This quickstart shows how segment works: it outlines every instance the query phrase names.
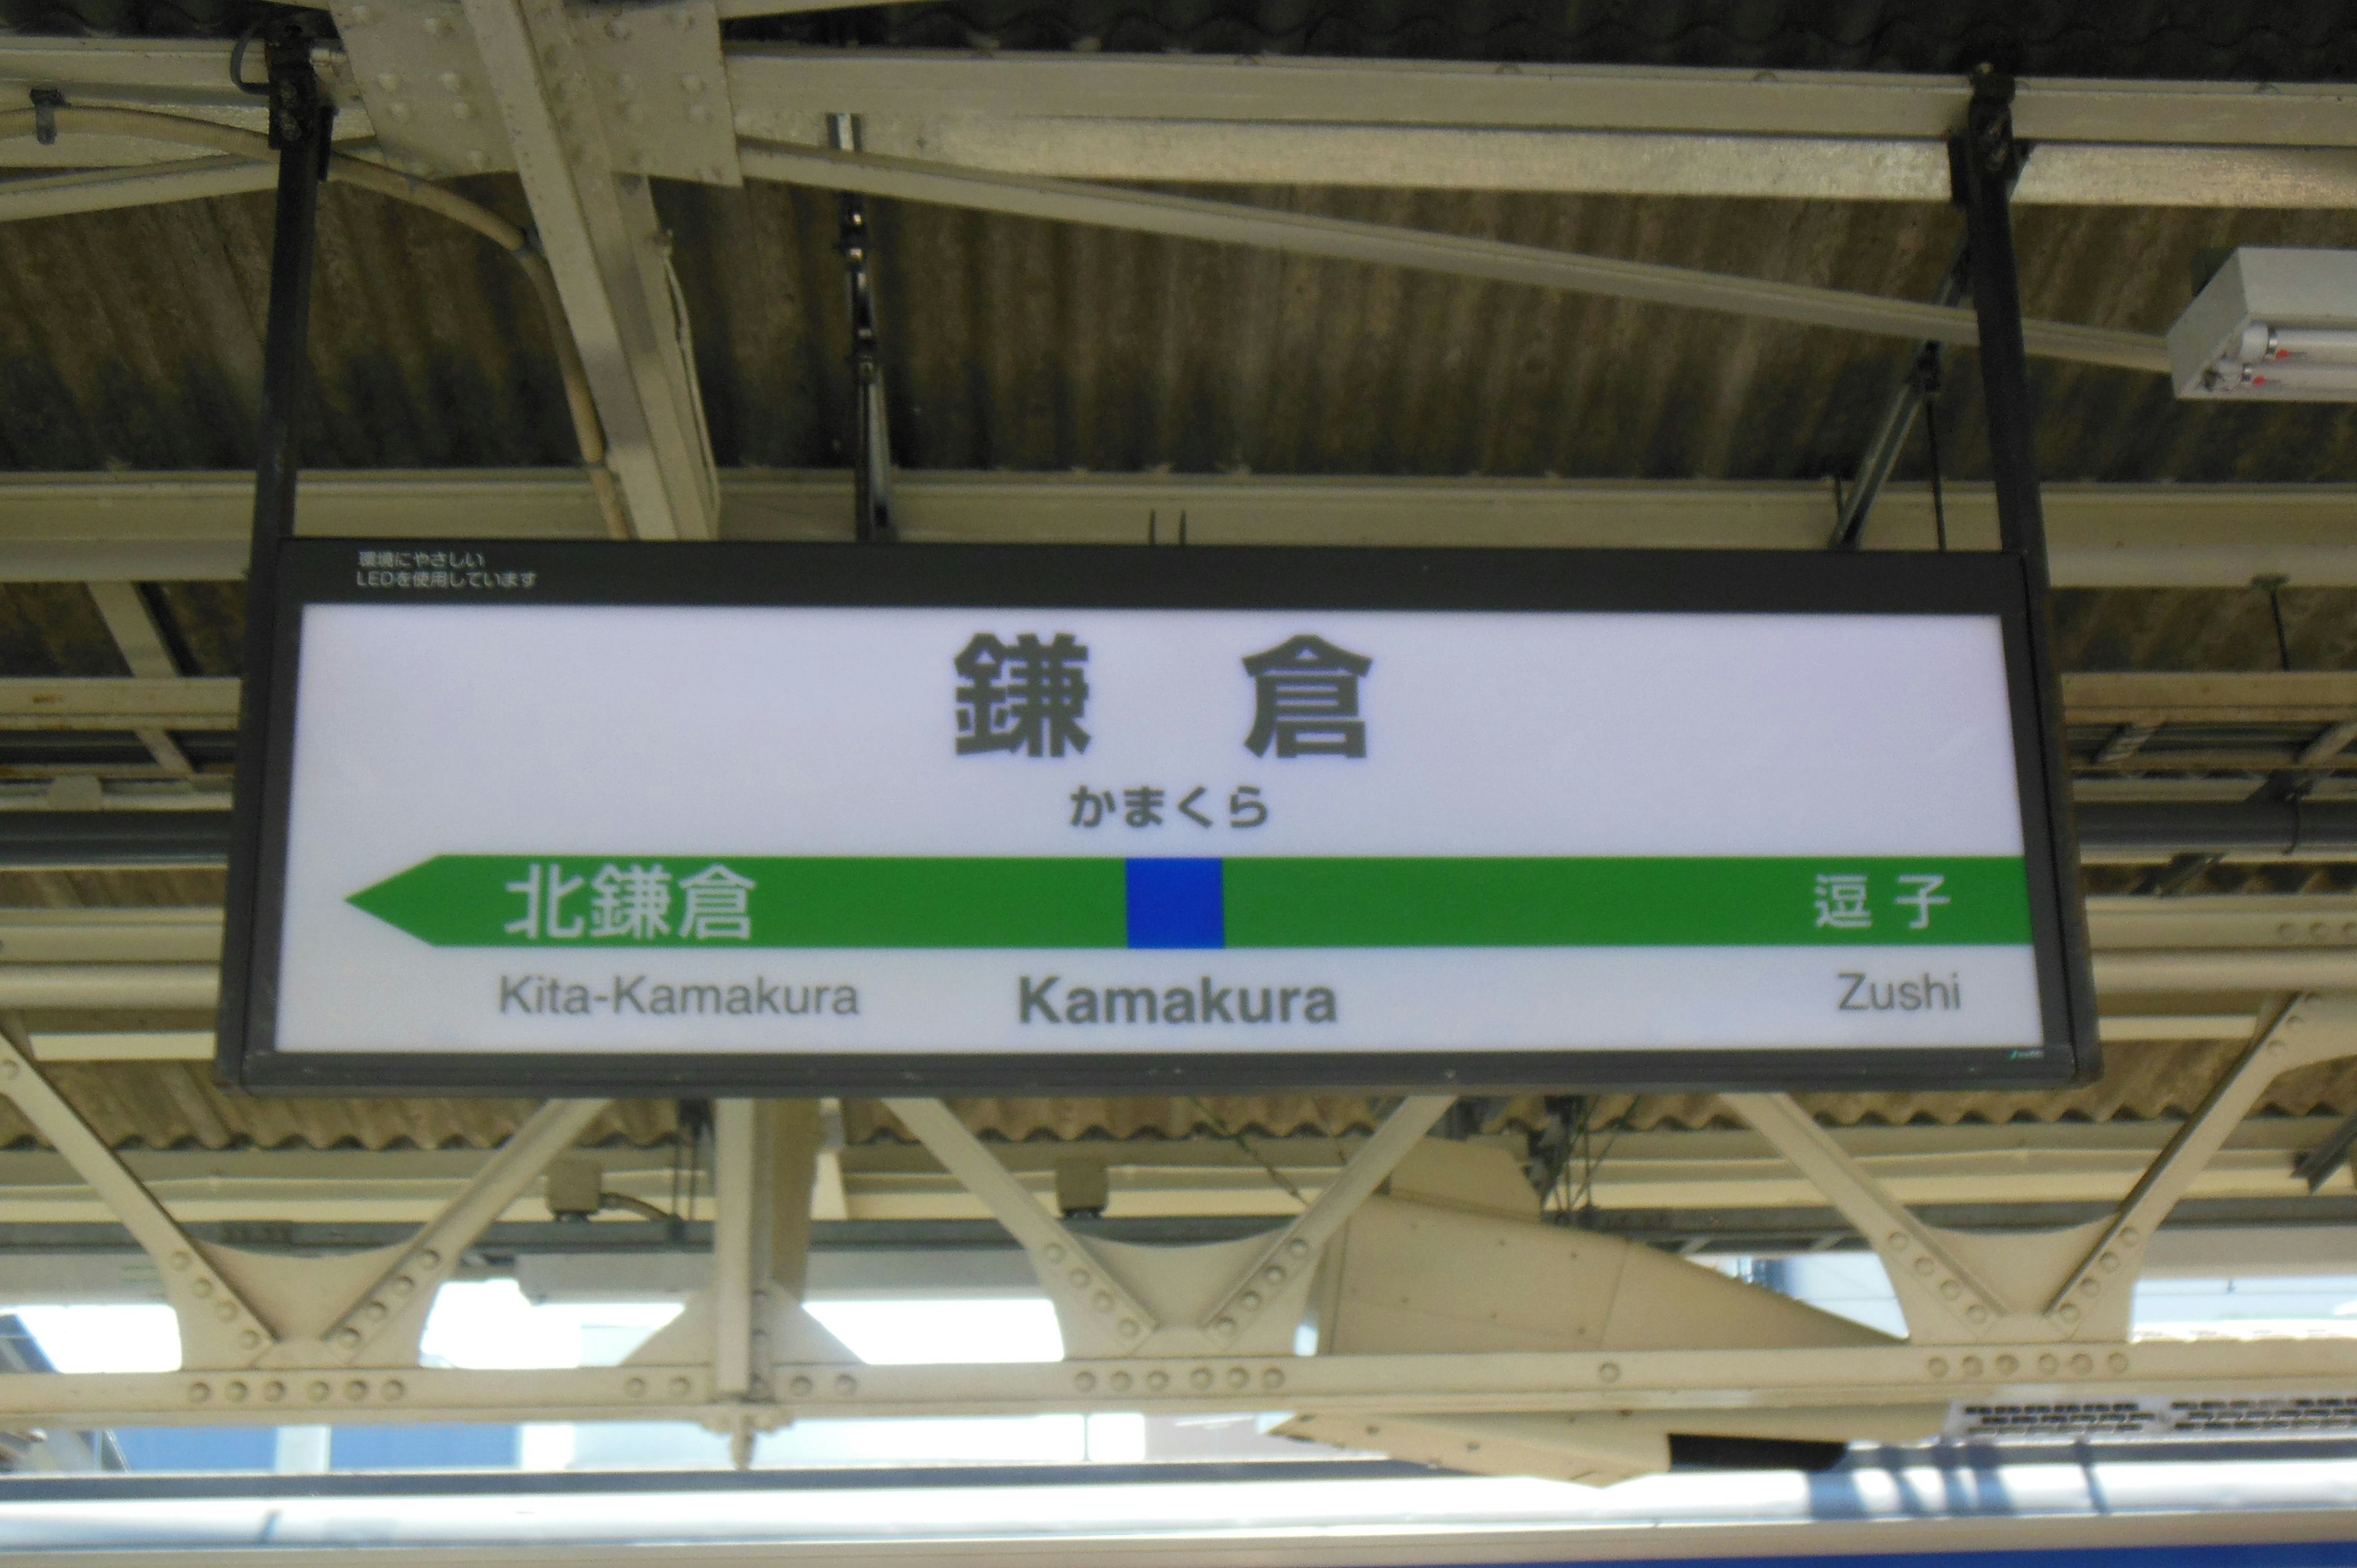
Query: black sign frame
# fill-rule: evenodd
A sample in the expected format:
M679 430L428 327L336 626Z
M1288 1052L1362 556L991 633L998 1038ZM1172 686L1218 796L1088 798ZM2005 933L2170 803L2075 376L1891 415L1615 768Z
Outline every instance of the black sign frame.
M2094 1076L2100 1061L2057 700L2034 675L2035 598L2026 561L2016 553L1855 553L1024 545L683 544L587 542L298 539L281 546L265 698L242 714L232 854L240 858L225 928L218 1064L224 1076L256 1090L323 1093L690 1095L1229 1093L1282 1090L1501 1091L1540 1087L1652 1091L1962 1089L2051 1084ZM1344 609L1989 615L2003 628L2044 1049L1837 1047L1512 1051L1219 1052L1150 1058L1130 1053L405 1053L281 1050L274 1034L304 607L349 603L974 607L977 609ZM372 564L423 553L447 565L394 572Z

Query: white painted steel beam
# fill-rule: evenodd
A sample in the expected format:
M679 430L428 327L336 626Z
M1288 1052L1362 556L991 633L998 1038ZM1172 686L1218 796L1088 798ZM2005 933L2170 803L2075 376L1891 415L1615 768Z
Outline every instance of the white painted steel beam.
M149 1028L35 1031L30 1036L33 1058L40 1062L113 1062L210 1061L216 1054L216 1040L211 1029ZM2256 1020L2248 1013L2169 1011L2108 1015L2098 1017L2099 1037L2105 1046L2176 1041L2226 1041L2249 1038ZM7 969L0 966L0 984L5 984Z
M2113 1203L2131 1188L2179 1124L2161 1120L1835 1127L1828 1134L1900 1201L1915 1204ZM177 1216L188 1222L418 1223L432 1217L489 1156L469 1149L317 1148L122 1150L123 1163ZM1079 1157L1107 1162L1116 1212L1131 1218L1257 1214L1275 1224L1300 1212L1301 1203L1270 1178L1263 1158L1313 1198L1364 1138L1253 1137L1254 1155L1215 1137L1134 1141L1092 1138L991 1146L1034 1202L1052 1202L1056 1161ZM1595 1174L1593 1196L1603 1208L1690 1211L1824 1208L1825 1198L1760 1138L1745 1130L1622 1132ZM2327 1139L2341 1119L2324 1114L2246 1120L2200 1173L2189 1197L2304 1205L2310 1197L2292 1169L2300 1155ZM989 1217L978 1201L919 1148L865 1144L846 1152L843 1164L850 1219L871 1221L972 1220ZM103 1222L108 1211L63 1161L45 1150L0 1150L0 1225ZM664 1207L671 1203L671 1149L599 1148L604 1187ZM549 1218L539 1198L527 1190L501 1218L533 1222ZM604 1219L584 1236L613 1237L613 1227L641 1221ZM708 1185L693 1217L714 1217Z
M737 45L727 51L733 101L742 113L787 110L924 117L955 115L1235 123L1484 126L1752 135L1942 140L1961 125L1971 91L1964 78L1890 74L1258 57L815 49L777 45ZM2117 81L2029 78L2019 84L2014 110L2018 134L2035 142L2279 146L2357 146L2357 90L2344 84Z
M1937 142L1373 125L1332 126L960 117L864 120L862 143L870 151L986 171L1076 179L1856 201L1945 201L1948 190L1944 147ZM2357 199L2357 153L2336 147L2215 147L2042 144L2032 152L2015 196L2018 206L2341 209ZM70 155L76 165L115 161L120 166L61 168L0 181L0 221L268 190L275 176L271 166L221 158L188 160L171 145L82 138ZM772 141L823 147L822 115L783 113L761 117ZM0 167L59 164L25 156L22 143L0 143Z
M0 1010L140 1010L209 1011L218 1004L219 964L208 963L0 963Z
M860 113L869 151L1004 173L1083 179L1453 188L1855 200L1948 200L1945 136L1961 124L1968 91L1961 80L1870 73L1807 73L1321 59L819 51L746 44L728 53L738 131L750 138L823 147L827 112ZM2241 84L2031 81L2020 86L2016 122L2037 144L2015 196L2022 204L2340 208L2357 191L2343 87L2299 88L2292 103Z
M34 1065L20 1023L0 1018L0 1094L62 1156L151 1258L179 1323L184 1365L242 1365L271 1348L278 1337L275 1325L263 1317L235 1273L223 1270L225 1250L194 1240L124 1165L106 1142Z
M1203 1357L974 1365L783 1364L779 1376L804 1375L812 1391L775 1401L774 1413L792 1420L1144 1412L1150 1414L1256 1413L1275 1404L1336 1412L1760 1409L1918 1404L1930 1398L1977 1403L2113 1400L2142 1396L2217 1397L2357 1395L2357 1338L1975 1344L1968 1356L1951 1347L1451 1353L1413 1355ZM268 1420L275 1409L329 1423L457 1421L676 1420L731 1427L747 1412L743 1402L715 1400L709 1367L630 1366L550 1371L405 1369L336 1378L313 1395L299 1373L0 1374L0 1415L73 1417L81 1424L207 1424ZM1998 1356L2011 1349L2015 1372L1997 1371Z
M621 489L636 535L650 539L701 540L716 537L719 501L684 321L646 177L621 170L601 122L601 97L562 0L468 0L465 7L495 91L535 223L582 358L608 444L607 461Z
M1453 62L813 50L741 43L727 50L726 87L744 136L823 146L826 113L860 113L871 150L1000 172L1068 177L1868 200L1946 200L1943 135L1960 122L1967 90L1959 79L1869 73L1750 72L1620 67L1510 67ZM2340 208L2357 191L2345 86L2085 81L2024 81L2016 117L2037 145L2015 198L2023 204ZM55 84L77 102L164 108L258 130L260 105L228 88L225 42L38 38L0 40L0 95ZM42 197L53 212L263 187L217 169L205 177L168 145L118 138L61 150L23 141L0 145L0 165L59 167L69 162L157 166L152 181L0 193L0 217ZM372 133L363 101L379 88L339 53L322 51L320 67L340 107L339 135L359 140ZM721 16L827 7L828 0L728 0ZM632 44L597 38L599 59L625 64ZM372 28L402 19L362 5ZM406 86L447 108L422 79ZM662 171L709 178L702 166Z
M1773 281L1244 204L1028 176L983 173L945 164L765 142L745 142L740 150L744 173L752 177L1049 220L1407 269L1910 339L1969 346L1978 341L1977 317L1966 307ZM2168 371L2166 343L2153 335L2031 318L2022 323L2022 339L2030 355L2156 373Z
M1932 140L1373 124L1307 124L1163 120L959 116L927 118L868 115L862 118L865 151L992 172L1087 180L1479 190L1722 199L1946 202L1950 192L1944 144ZM2357 199L2357 153L2344 148L2136 145L2040 143L2029 157L2014 199L2018 206L2340 209ZM826 146L821 114L790 108L772 113L740 105L739 124L748 136L801 145Z
M726 48L731 94L741 113L841 113L925 118L952 115L1184 122L1535 128L1751 136L1941 140L1959 124L1970 93L1964 78L1903 74L1267 57L841 49L740 43ZM2031 78L2021 81L2014 110L2021 134L2038 143L2357 148L2357 91L2343 83L2158 81ZM259 124L261 108L228 82L229 41L16 36L0 40L0 91L58 85L75 102L245 112ZM355 98L341 55L328 48L318 61L339 100ZM759 0L720 0L722 18L798 6Z
M0 728L125 728L151 721L186 728L233 727L238 716L240 682L234 678L215 677L52 678L0 678Z
M262 192L275 187L275 168L268 164L224 156L187 158L182 147L169 159L122 167L24 175L0 179L0 221L37 219L82 212Z
M1150 522L1168 530L1183 511L1197 543L1822 549L1835 513L1829 489L1807 482L1587 481L1308 477L1030 475L903 469L895 478L902 535L911 542L1146 542ZM2053 484L2043 489L2057 585L2244 588L2255 575L2279 575L2294 586L2357 586L2357 486L2325 485ZM0 474L0 581L224 580L242 575L252 509L250 474ZM495 525L499 538L598 538L604 532L594 492L576 469L312 472L304 476L302 532L334 537L457 537ZM844 539L851 536L851 479L844 470L730 470L720 476L726 512L724 539ZM1894 484L1883 492L1865 542L1868 549L1929 549L1935 541L1928 488ZM1948 485L1943 495L1953 542L1962 550L1994 546L1996 510L1986 485Z

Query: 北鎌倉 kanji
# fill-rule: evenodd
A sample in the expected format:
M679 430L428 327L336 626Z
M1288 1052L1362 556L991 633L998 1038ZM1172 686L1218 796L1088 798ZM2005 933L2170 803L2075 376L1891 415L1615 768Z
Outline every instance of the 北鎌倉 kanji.
M685 906L680 921L679 935L693 940L751 940L749 895L758 884L717 862L693 875L679 879L675 886L685 896Z
M1302 634L1242 661L1255 684L1255 722L1244 743L1254 755L1266 756L1273 742L1278 758L1309 756L1366 757L1366 733L1359 704L1359 682L1372 670L1372 659L1338 648L1315 635Z
M673 891L672 875L661 865L619 866L608 862L591 878L590 938L646 941L670 934Z
M959 756L998 751L1060 757L1069 750L1085 753L1091 737L1082 725L1089 690L1083 669L1089 650L1067 632L1044 642L1034 633L1020 634L1011 645L989 633L977 633L956 658L953 665L964 682L956 691L958 720L955 749Z

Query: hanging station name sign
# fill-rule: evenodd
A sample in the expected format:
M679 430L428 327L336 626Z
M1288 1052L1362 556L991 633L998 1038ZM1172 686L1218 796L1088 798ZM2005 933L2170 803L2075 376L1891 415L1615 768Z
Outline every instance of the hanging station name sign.
M1275 1084L1739 1083L2062 1078L2074 1069L2074 964L2061 916L2045 738L2027 682L2019 564L2010 560L1512 553L480 544L422 550L316 541L287 553L271 709L258 736L270 785L246 822L258 893L237 917L226 1034L248 1081L274 1085L1028 1089Z

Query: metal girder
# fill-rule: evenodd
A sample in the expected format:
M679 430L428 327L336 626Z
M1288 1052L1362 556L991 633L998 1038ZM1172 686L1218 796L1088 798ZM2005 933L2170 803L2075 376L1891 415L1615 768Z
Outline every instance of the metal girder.
M1965 345L1977 344L1981 330L1971 311L1883 296L1556 251L1546 248L1228 202L1038 177L970 171L948 164L748 141L740 155L748 177L1026 217L1419 270L1682 307L1729 312L1795 324ZM2022 338L2035 355L2156 373L2168 371L2166 343L2157 336L2059 322L2025 322Z
M716 10L710 0L663 0L656 4L581 4L568 8L574 42L589 69L589 82L619 167L634 174L726 184L737 184L735 141ZM368 108L384 154L396 166L428 176L513 169L518 156L505 134L472 26L459 0L327 0L350 61L354 93Z
M0 98L10 107L23 106L32 88L58 88L75 105L165 109L259 133L269 116L265 100L242 92L229 79L230 40L12 36L0 39ZM141 165L187 160L188 148L131 136L104 136L73 147L42 145L30 139L0 142L0 164L17 166L86 167L91 163ZM339 109L339 139L360 142L372 134L340 57L319 51L314 63L323 88ZM260 70L259 49L249 69Z
M813 1189L823 1125L816 1101L728 1101L715 1105L714 1233L708 1281L688 1296L681 1314L627 1358L629 1364L662 1366L679 1359L708 1361L715 1398L737 1401L741 1408L731 1420L713 1424L729 1434L737 1465L748 1463L756 1434L776 1426L773 1395L810 1391L775 1380L780 1362L851 1364L857 1359L805 1311Z
M191 1368L328 1369L346 1365L409 1367L416 1362L418 1338L439 1285L449 1277L465 1248L508 1208L554 1156L568 1148L607 1103L599 1101L550 1101L535 1113L409 1240L380 1250L314 1259L264 1253L192 1239L36 1067L21 1024L0 1015L0 1090L120 1220L153 1261L167 1300L178 1318L184 1364Z
M1275 1406L1340 1413L1800 1409L1960 1402L2098 1401L2141 1397L2294 1399L2357 1391L2357 1340L2249 1339L2116 1343L1617 1350L1437 1353L1404 1355L1080 1358L1048 1363L963 1365L780 1364L779 1376L807 1380L812 1391L775 1401L776 1421L1073 1412L1255 1413ZM679 1420L727 1429L747 1413L738 1401L716 1399L708 1365L675 1363L566 1370L371 1369L367 1371L0 1375L0 1412L8 1418L71 1417L81 1425L268 1423L291 1417L325 1423Z
M133 1146L117 1152L125 1167L182 1222L209 1237L317 1251L390 1245L385 1227L412 1228L431 1219L486 1163L482 1151L288 1147L149 1150ZM2173 1136L2177 1122L2165 1117L2109 1122L1832 1127L1833 1139L1894 1197L1950 1229L2017 1230L2079 1223L2109 1211ZM1020 1186L1045 1198L1058 1161L1079 1157L1108 1167L1119 1219L1067 1222L1084 1240L1183 1245L1266 1234L1301 1211L1260 1159L1314 1197L1364 1139L1254 1138L1255 1159L1217 1137L1170 1140L1076 1139L997 1145ZM1652 1237L1709 1212L1825 1211L1824 1197L1753 1132L1719 1127L1620 1133L1589 1189L1605 1230ZM986 1232L990 1247L1014 1246L981 1204L919 1147L867 1144L843 1152L849 1211L857 1218L825 1226L834 1246L864 1251L895 1272L909 1269L919 1249L940 1248L943 1281ZM2184 1219L2201 1227L2347 1224L2357 1196L2345 1187L2319 1202L2293 1173L2302 1155L2330 1137L2340 1119L2322 1113L2248 1119L2201 1174L2192 1197L2207 1208ZM45 1237L105 1222L106 1211L57 1154L29 1147L0 1152L0 1246L9 1254L45 1250ZM660 1145L595 1150L605 1188L661 1206L669 1202L673 1149ZM668 1225L604 1219L566 1231L582 1254L659 1246ZM1483 1146L1522 1154L1519 1135L1491 1135ZM698 1226L714 1213L708 1190L685 1217ZM1004 1285L1011 1277L995 1264L982 1283ZM159 1073L145 1092L168 1093L170 1078ZM1030 1281L1028 1262L1011 1278Z
M2101 1226L2044 1307L2048 1316L2072 1322L2081 1312L2125 1335L2128 1320L2127 1283L2134 1278L2143 1245L2271 1084L2287 1071L2357 1052L2357 994L2306 995L2296 997L2233 1072L2223 1076L2123 1202L2114 1219Z
M88 585L91 597L132 676L140 679L177 680L180 672L153 615L135 585L120 582L103 582Z
M86 1028L32 1032L32 1054L38 1061L210 1062L216 1055L216 1038L211 1029L151 1026L101 1030ZM2255 1020L2242 1012L2176 1012L2112 1015L2098 1018L2099 1036L2104 1044L2241 1040L2250 1036ZM0 965L0 995L5 995L8 969ZM102 973L91 973L91 991L106 978Z
M608 443L607 461L620 486L636 535L651 539L700 540L716 537L719 501L683 313L645 176L625 169L603 124L604 95L561 0L466 0L466 9L500 106L537 229L576 338Z
M958 115L1309 124L1529 127L1731 134L1944 139L1961 120L1972 94L1965 79L1894 74L1262 57L823 49L748 43L728 49L732 91L743 115L787 109L910 116ZM2018 134L2037 142L2357 147L2357 91L2347 86L2032 79L2020 84Z
M1644 1350L1701 1343L1721 1349L1889 1345L1890 1337L1821 1309L1624 1239L1545 1221L1515 1151L1448 1140L1422 1146L1396 1173L1387 1197L1369 1200L1351 1219L1328 1263L1318 1320L1320 1350L1341 1358L1455 1351ZM1687 1409L1662 1418L1628 1411L1497 1412L1438 1422L1410 1406L1374 1415L1338 1415L1308 1400L1279 1432L1479 1472L1608 1482L1669 1468L1666 1420L1684 1432L1792 1438L1824 1436L1828 1418L1840 1440L1920 1441L1941 1431L1948 1408L1935 1398L1896 1409L1724 1412Z
M791 113L1227 123L1545 128L1747 136L1942 141L1960 119L1971 91L1962 76L1269 57L835 49L738 43L726 49L739 118ZM2032 78L2020 84L2018 134L2039 143L2185 146L2357 147L2357 95L2344 83L2116 81ZM16 36L0 41L0 86L61 85L79 102L184 106L204 103L260 113L227 83L228 41ZM723 17L787 8L720 0ZM335 84L346 74L335 51L322 51L323 73Z
M240 682L236 678L161 678L142 675L130 678L0 678L0 727L15 729L59 728L130 728L145 723L165 723L182 729L234 728L238 714Z
M36 219L75 213L254 193L273 188L276 172L270 165L221 156L195 158L177 156L161 162L118 168L24 175L0 178L0 222Z
M1282 1353L1289 1348L1320 1258L1334 1235L1454 1101L1454 1095L1405 1099L1308 1206L1273 1234L1181 1247L1147 1246L1079 1235L1046 1209L948 1107L939 1101L909 1099L885 1101L896 1116L1023 1247L1057 1312L1068 1351L1091 1356L1143 1358L1176 1354Z
M2110 1219L2060 1231L1998 1238L1939 1230L1905 1210L1820 1127L1772 1096L1735 1101L1776 1146L1793 1156L1893 1264L1916 1339L1883 1346L1863 1330L1758 1316L1736 1335L1708 1335L1661 1271L1688 1266L1611 1241L1599 1255L1655 1273L1628 1314L1612 1282L1614 1307L1590 1346L1533 1348L1528 1333L1494 1326L1467 1340L1426 1324L1401 1348L1376 1343L1302 1358L1262 1344L1090 1352L1042 1366L868 1367L834 1357L773 1363L768 1389L732 1386L725 1339L711 1359L663 1359L572 1372L480 1373L327 1361L322 1349L361 1356L343 1336L388 1297L385 1270L461 1242L522 1171L556 1150L576 1107L550 1106L489 1165L468 1193L404 1249L282 1266L277 1281L238 1254L240 1282L292 1302L295 1273L349 1285L324 1347L305 1336L245 1365L160 1375L0 1377L0 1416L105 1422L233 1422L300 1410L307 1421L586 1419L688 1419L742 1434L793 1419L1114 1410L1156 1413L1295 1408L1329 1419L1411 1411L1418 1423L1529 1412L1575 1421L1587 1413L1677 1412L1676 1421L1774 1429L1777 1412L1872 1424L1932 1405L2169 1397L2279 1400L2357 1390L2357 1344L2318 1341L2126 1341L2124 1303L2148 1236L2278 1072L2357 1052L2357 995L2297 1000L2166 1149ZM1432 1146L1372 1214L1434 1283L1450 1252L1415 1240L1420 1224L1465 1254L1501 1225L1579 1253L1578 1237L1529 1222L1530 1200L1506 1152ZM1069 1251L1076 1239L937 1101L894 1107L1041 1260L1092 1269L1086 1289L1103 1289L1109 1250ZM1321 1211L1339 1218L1438 1114L1444 1101L1406 1101L1391 1128L1364 1144ZM104 1150L81 1150L93 1170L114 1173L135 1216L154 1203ZM1169 1305L1189 1287L1173 1271L1131 1299L1178 1321ZM1218 1311L1226 1271L1197 1271L1191 1295ZM749 1233L729 1283L751 1288L760 1273ZM1508 1178L1484 1186L1459 1167L1484 1155ZM1202 1248L1168 1251L1178 1270L1205 1258ZM1290 1240L1322 1224L1315 1204ZM1215 1245L1265 1249L1268 1237ZM1514 1189L1504 1209L1484 1195Z
M2285 724L2340 726L2357 710L2357 671L2266 671L2215 672L2115 671L2070 672L2062 677L2068 721L2080 726L2139 722L2154 725ZM0 729L125 729L164 723L180 730L231 728L237 715L240 682L230 678L0 677Z
M337 1359L356 1366L414 1366L418 1341L436 1292L467 1246L513 1203L555 1156L569 1149L609 1103L597 1099L547 1101L500 1146L442 1210L404 1244L364 1255L361 1286L317 1334ZM320 1360L315 1348L274 1364L311 1367ZM292 1282L300 1278L300 1265L281 1276Z
M133 678L169 682L179 679L178 662L138 585L118 582L96 582L86 586ZM197 771L182 747L165 725L151 722L130 725L131 732L148 751L155 766L167 774L188 779Z
M278 1344L280 1326L264 1317L251 1298L250 1283L230 1270L228 1250L194 1241L35 1066L23 1027L13 1017L0 1016L0 1096L5 1096L102 1199L153 1261L167 1300L180 1320L184 1363L196 1367L249 1365Z
M1097 1246L1081 1240L1032 1197L947 1107L937 1101L910 1099L887 1101L888 1107L1009 1232L1028 1255L1056 1311L1068 1348L1085 1355L1121 1356L1149 1340L1162 1327L1159 1320L1098 1254Z
M1561 547L1822 548L1832 503L1822 483L1030 475L906 470L895 474L896 522L908 540L1145 542L1149 517L1185 510L1196 542ZM2299 587L2357 586L2357 487L2326 485L2056 484L2044 488L2056 585L2245 588L2254 575L2276 574ZM241 574L253 478L241 473L69 474L0 474L0 581L226 580ZM600 538L605 530L590 484L577 470L313 471L304 477L301 532L338 537L458 537L496 517L501 538ZM731 470L722 476L726 539L848 539L853 482L845 470ZM1934 541L1928 488L1892 484L1878 499L1868 549L1929 549ZM1943 489L1953 542L1960 549L1988 549L1996 538L1989 487L1956 483Z
M1933 140L1367 124L1305 124L1168 120L865 116L866 150L991 172L1086 180L1317 186L1839 201L1939 201L1948 192L1945 151ZM2028 161L2016 202L2036 206L2341 209L2357 198L2357 154L2340 148L2041 145ZM740 106L740 125L764 140L823 146L813 113Z
M728 55L739 129L746 136L822 146L824 112L862 114L870 151L1004 173L1081 178L1476 188L1829 199L1944 200L1949 191L1943 138L1961 118L1969 91L1957 78L1324 59L816 51L745 44ZM2357 187L2341 88L2310 89L2297 105L2274 106L2243 85L2051 81L2023 84L2022 134L2040 143L2017 195L2022 202L2080 205L2346 206Z
M870 150L994 172L1105 181L1274 184L1813 200L1937 200L1945 190L1945 155L1934 142L1349 125L1328 126L961 117L945 120L877 120L866 140ZM2357 155L2341 148L2135 146L2047 144L2033 152L2016 196L2018 206L2343 209L2357 198ZM185 159L174 145L87 140L74 156L131 159L122 166L0 180L0 220L207 198L266 188L244 163ZM776 140L823 146L806 115L768 117ZM0 143L0 167L18 145Z
M2151 1236L2273 1081L2287 1071L2357 1053L2357 993L2296 997L2232 1072L2222 1078L2109 1218L2063 1229L1993 1238L1930 1226L1898 1201L1788 1095L1725 1095L1725 1103L1778 1147L1861 1232L1881 1259L1906 1317L1911 1343L1946 1343L2125 1340L2128 1332L2134 1285Z
M575 29L609 82L630 75L643 87L612 127L649 173L735 183L727 134L823 146L828 112L863 114L871 150L1005 173L1088 178L1881 200L1941 200L1947 191L1943 137L1965 97L1956 79L1866 73L1755 72L1391 61L810 50L738 44L723 69L680 71L669 57L692 32L700 56L721 54L709 5L653 10L697 14L686 27L612 37L609 16L586 6ZM2039 141L2016 199L2048 204L2344 208L2357 188L2338 85L2055 81L2024 84L2024 134ZM393 162L445 173L512 167L459 5L332 0L348 58L324 51L319 63L339 102L344 136L379 135ZM169 107L232 124L258 124L260 109L226 89L226 45L216 41L16 38L0 42L0 91L59 84L79 102ZM171 146L116 138L98 150L106 160L178 160ZM176 170L147 188L154 199L200 194L196 170ZM21 142L0 146L0 162L57 162L57 151ZM730 0L717 15L770 14L784 0ZM720 112L695 121L687 75ZM95 186L91 201L131 194Z
M2341 726L2357 708L2357 671L2269 671L2258 679L2243 672L2076 672L2064 676L2072 723L2090 725L2166 724L2242 725L2292 722Z

